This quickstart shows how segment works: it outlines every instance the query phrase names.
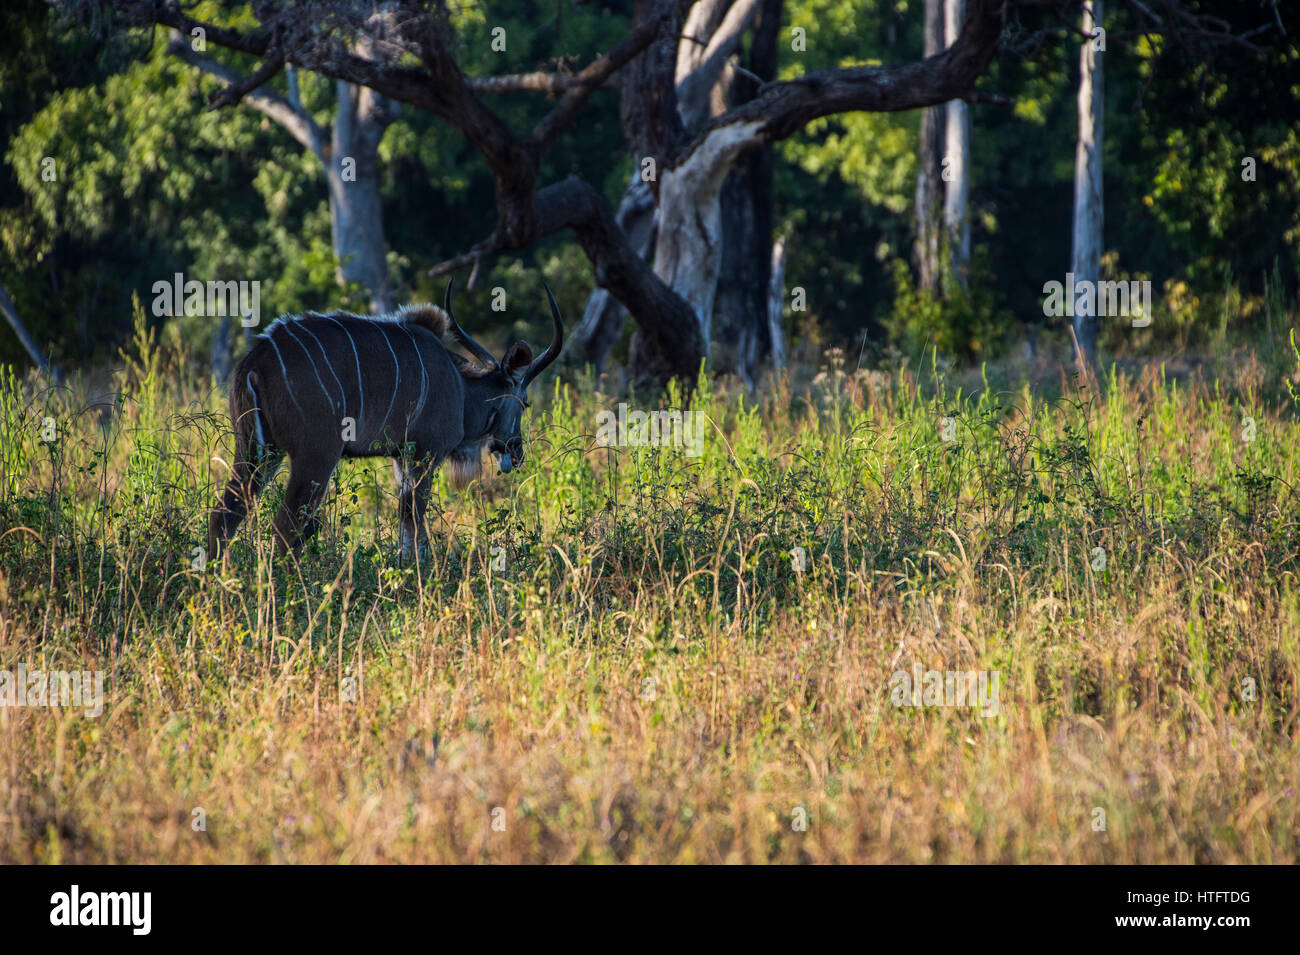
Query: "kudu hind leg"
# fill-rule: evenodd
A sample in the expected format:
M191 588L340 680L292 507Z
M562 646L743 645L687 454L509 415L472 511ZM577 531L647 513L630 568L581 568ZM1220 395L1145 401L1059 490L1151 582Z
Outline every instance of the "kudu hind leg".
M337 458L332 461L290 461L290 475L284 499L277 513L274 523L277 546L282 553L288 551L297 554L303 543L311 538L319 528L317 512L338 462Z
M218 559L248 513L255 505L259 495L278 470L282 456L274 453L263 453L257 465L247 460L238 461L233 469L234 473L225 486L221 501L209 515L208 556L212 559Z

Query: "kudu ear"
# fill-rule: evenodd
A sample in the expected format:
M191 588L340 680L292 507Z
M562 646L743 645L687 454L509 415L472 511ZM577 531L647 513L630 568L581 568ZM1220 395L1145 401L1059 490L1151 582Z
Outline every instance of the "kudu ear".
M507 376L513 379L518 378L531 363L533 358L532 348L523 342L514 342L507 351L501 363L503 370Z

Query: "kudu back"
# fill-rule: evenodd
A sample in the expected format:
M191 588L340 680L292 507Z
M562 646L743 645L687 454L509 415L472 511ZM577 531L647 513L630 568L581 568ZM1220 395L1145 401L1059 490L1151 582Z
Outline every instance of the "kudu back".
M484 448L496 456L501 472L509 472L524 460L520 423L529 383L559 355L563 342L563 321L551 290L546 288L553 319L553 341L537 359L527 344L515 341L499 360L461 329L451 309L452 286L449 282L443 306L408 306L390 315L372 318L337 312L328 315L310 312L277 320L258 339L231 376L230 411L235 437L235 461L220 503L209 515L208 555L218 557L286 455L290 465L289 484L273 525L279 549L296 552L318 529L316 513L334 471L342 457L392 457L398 484L403 557L427 543L423 520L434 469L449 461L452 485L464 488L479 472ZM473 357L469 360L443 345L447 332Z

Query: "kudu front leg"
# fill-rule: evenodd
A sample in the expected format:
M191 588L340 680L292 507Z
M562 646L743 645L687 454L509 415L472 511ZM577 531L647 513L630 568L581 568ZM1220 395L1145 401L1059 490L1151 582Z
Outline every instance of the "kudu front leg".
M395 458L394 468L399 487L399 516L401 531L401 559L406 562L413 558L417 547L422 558L429 554L428 536L424 521L434 468L433 462L426 459L407 466Z

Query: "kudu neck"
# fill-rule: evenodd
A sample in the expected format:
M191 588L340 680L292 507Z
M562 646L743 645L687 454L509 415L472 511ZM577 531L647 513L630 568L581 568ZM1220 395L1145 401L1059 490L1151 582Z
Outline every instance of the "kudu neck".
M473 440L487 435L493 411L499 410L498 406L502 400L500 384L486 378L471 378L465 380L464 432L467 440Z

